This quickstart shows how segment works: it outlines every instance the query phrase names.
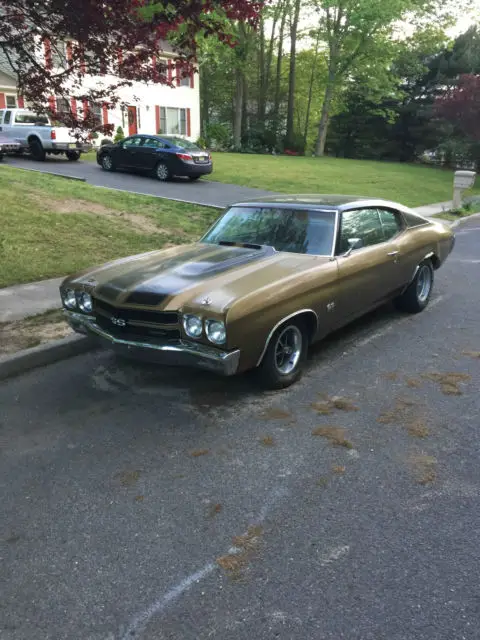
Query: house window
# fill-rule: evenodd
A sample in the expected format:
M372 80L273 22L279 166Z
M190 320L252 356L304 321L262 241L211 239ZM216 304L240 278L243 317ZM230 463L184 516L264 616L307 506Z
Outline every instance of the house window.
M70 104L68 100L67 99L58 97L56 100L56 108L57 112L63 114L61 113L66 114L70 113Z
M96 127L102 125L102 108L99 104L89 103L89 110L92 115L94 118Z
M181 109L165 107L161 107L160 112L160 132L166 134L175 134L186 135L186 109Z
M190 76L185 76L187 77L181 77L180 82L180 86L190 87Z
M15 95L6 95L6 107L9 108L16 108L17 106L17 99Z
M64 41L60 41L53 44L51 44L51 52L52 66L55 68L65 68L67 65L67 43Z

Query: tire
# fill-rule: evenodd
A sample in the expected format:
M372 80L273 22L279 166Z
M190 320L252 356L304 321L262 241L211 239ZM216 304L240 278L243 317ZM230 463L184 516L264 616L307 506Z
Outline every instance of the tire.
M426 260L419 264L414 278L402 295L394 300L394 304L399 310L411 313L418 313L424 310L428 304L433 289L434 277L434 272L432 264L430 260Z
M115 171L115 166L112 157L107 153L103 153L100 159L100 164L103 170L113 172L111 171Z
M0 154L0 162L2 162L4 158L4 155L2 154Z
M308 350L308 335L304 324L299 319L291 319L277 329L271 338L261 363L257 370L258 379L264 388L273 390L286 388L294 383L301 377ZM282 348L294 349L292 353L281 352Z
M199 180L201 176L189 176L189 178L191 181L195 181Z
M66 154L67 159L70 161L78 161L80 158L80 152L76 151L67 151Z
M154 172L155 176L159 181L165 182L171 179L171 174L170 170L166 164L161 162L156 165Z
M33 139L29 144L30 151L33 158L38 161L45 161L46 157L46 153L42 145L39 140Z

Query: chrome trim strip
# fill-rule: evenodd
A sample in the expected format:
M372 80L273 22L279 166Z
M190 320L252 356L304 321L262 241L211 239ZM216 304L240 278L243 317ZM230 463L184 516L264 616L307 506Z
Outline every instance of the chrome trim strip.
M268 335L266 341L264 348L256 364L257 368L261 363L268 347L270 341L272 337L275 332L282 324L286 322L290 319L298 315L305 313L311 313L315 316L316 324L316 328L315 333L318 329L319 323L318 315L314 310L310 309L302 309L291 314L281 319L273 328Z
M73 329L80 333L92 334L115 345L119 345L128 349L132 348L145 349L155 352L179 356L178 364L182 364L181 360L183 356L192 358L192 362L184 361L185 366L196 366L221 373L228 376L236 373L240 359L240 349L228 352L219 350L209 346L180 339L172 340L164 344L157 344L141 341L128 340L111 335L96 324L94 318L65 310L65 313Z
M335 258L335 254L338 235L339 231L340 217L340 211L337 209L335 213L335 226L333 242L332 250L331 252L330 259L332 262Z

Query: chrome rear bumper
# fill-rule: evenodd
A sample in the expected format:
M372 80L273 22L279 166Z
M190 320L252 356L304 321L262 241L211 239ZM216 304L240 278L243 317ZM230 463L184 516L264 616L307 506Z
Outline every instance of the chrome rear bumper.
M66 317L71 327L77 332L98 340L103 344L121 355L169 366L183 366L204 369L225 376L234 375L237 371L240 358L240 351L223 351L198 343L187 341L181 339L173 340L163 343L154 343L120 338L109 333L97 325L94 318L75 312L65 311Z

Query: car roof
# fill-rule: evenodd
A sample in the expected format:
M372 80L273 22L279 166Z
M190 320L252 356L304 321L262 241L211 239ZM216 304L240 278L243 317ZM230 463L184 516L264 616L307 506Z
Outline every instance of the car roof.
M284 208L294 206L295 208L302 209L314 208L333 212L339 210L343 211L360 207L383 207L414 214L418 216L416 212L398 203L384 199L366 196L331 194L275 194L271 195L235 203L232 206L258 207L273 206Z

